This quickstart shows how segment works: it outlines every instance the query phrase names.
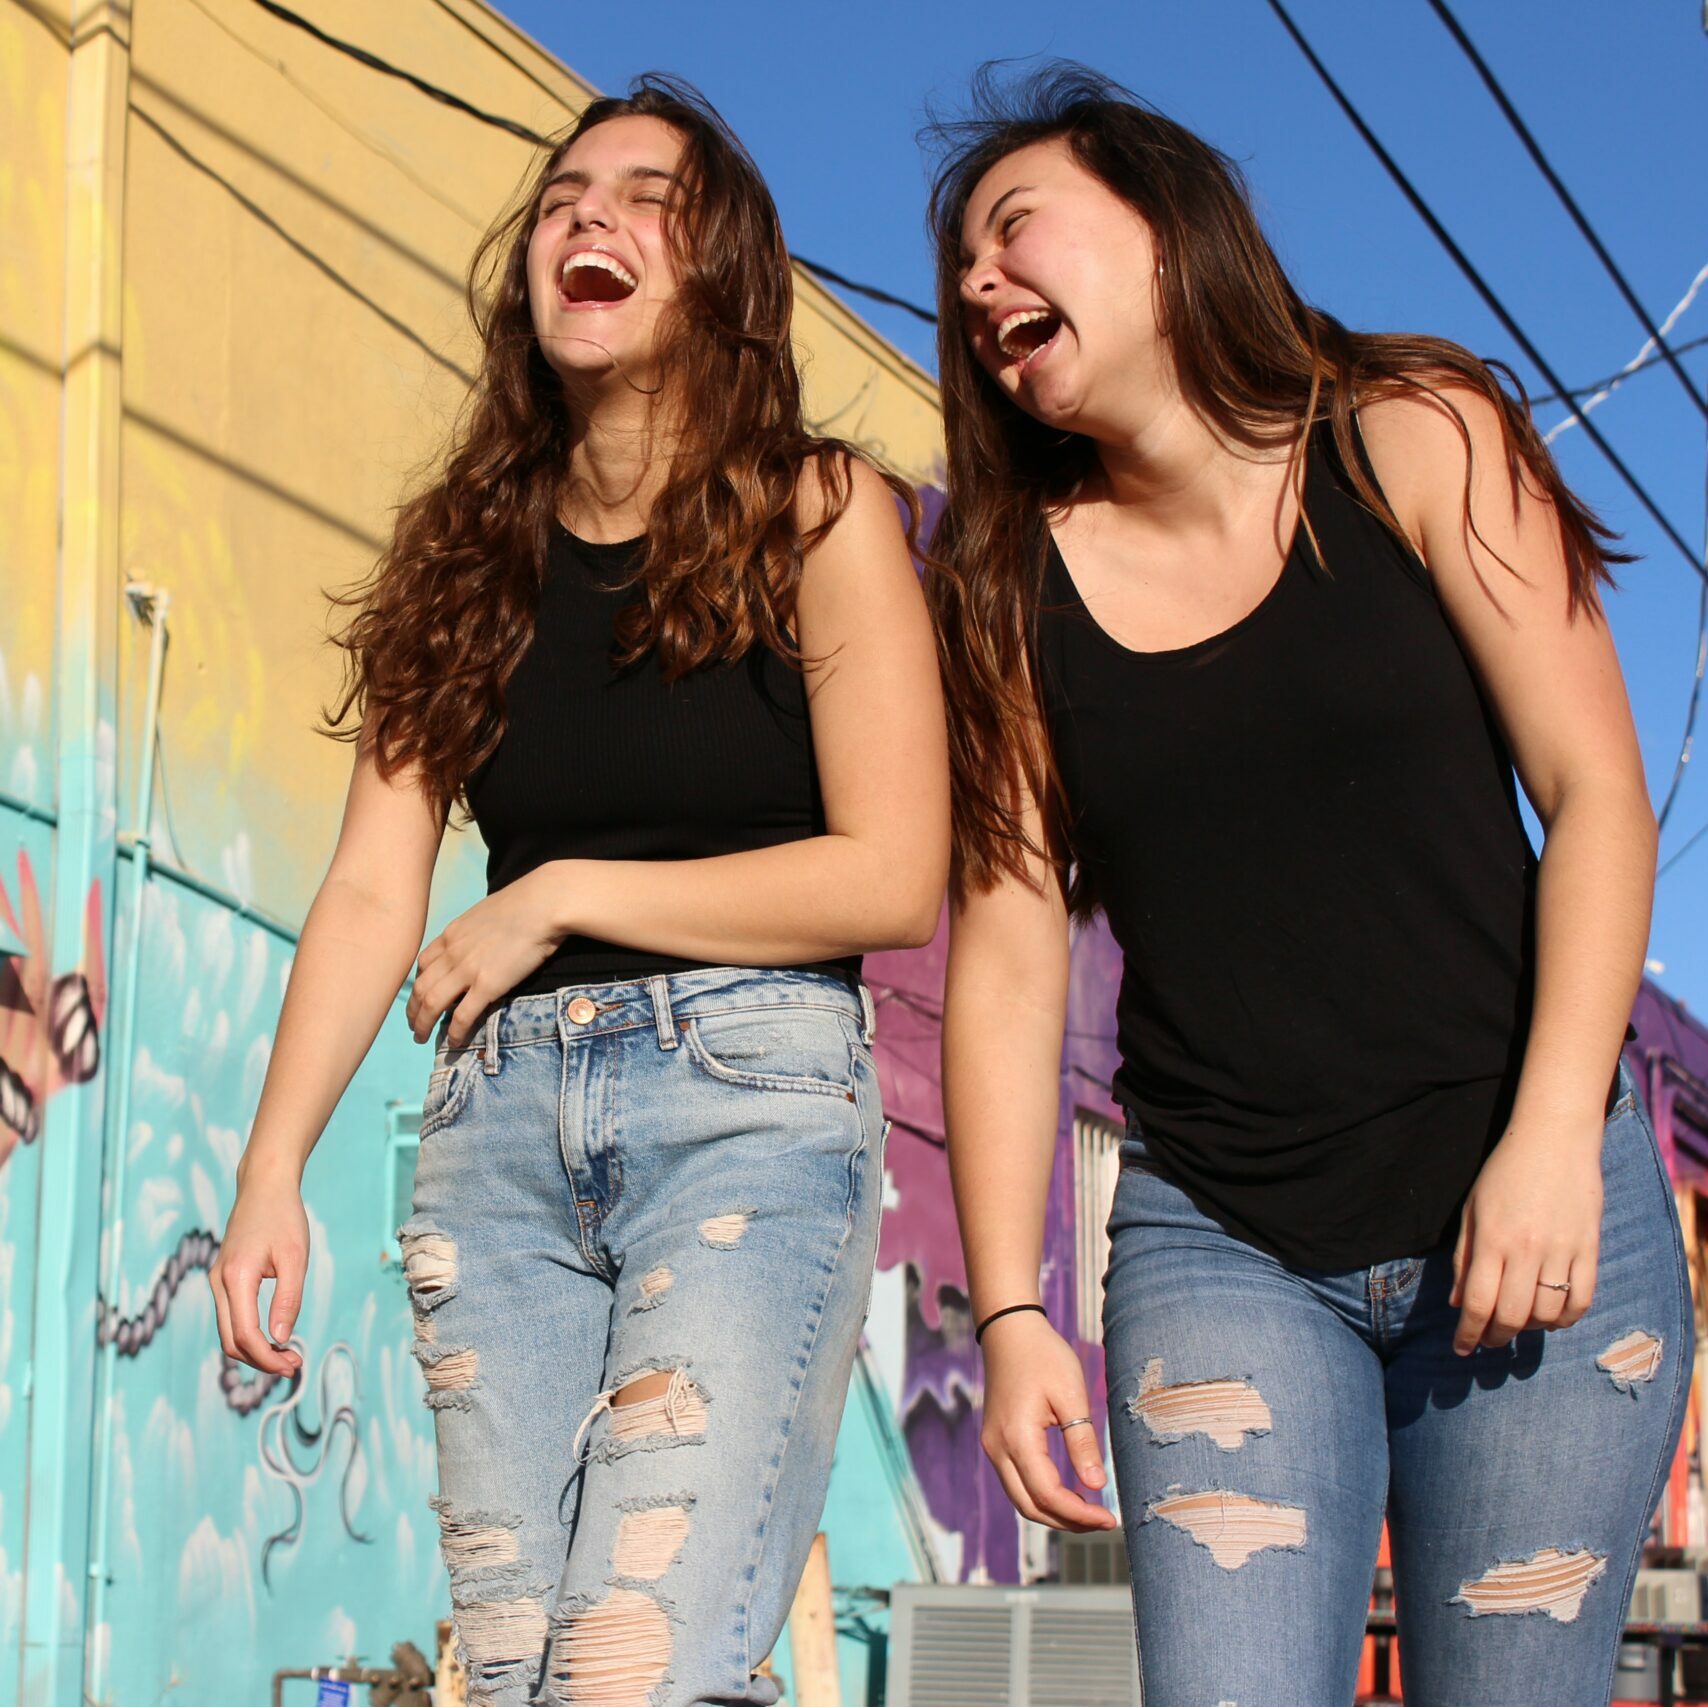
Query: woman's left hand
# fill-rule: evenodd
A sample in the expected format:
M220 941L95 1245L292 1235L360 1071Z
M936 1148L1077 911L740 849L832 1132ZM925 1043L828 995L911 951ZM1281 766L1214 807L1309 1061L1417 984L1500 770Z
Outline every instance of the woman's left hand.
M530 871L458 916L421 951L407 1011L407 1021L417 1042L425 1041L444 1012L453 1009L447 1043L454 1049L463 1046L483 1012L548 958L566 933L554 918L548 896L553 880L552 864Z
M1484 1163L1465 1206L1454 1261L1455 1283L1450 1303L1461 1311L1453 1349L1463 1356L1480 1346L1505 1347L1521 1330L1569 1328L1588 1311L1594 1296L1603 1194L1601 1163L1601 1119L1588 1131L1510 1129Z

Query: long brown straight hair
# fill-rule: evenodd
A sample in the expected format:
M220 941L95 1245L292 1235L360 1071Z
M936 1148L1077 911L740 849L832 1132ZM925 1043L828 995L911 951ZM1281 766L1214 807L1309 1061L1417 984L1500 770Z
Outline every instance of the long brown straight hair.
M651 510L634 600L618 617L618 663L654 652L668 680L763 645L802 667L792 628L803 559L836 522L849 500L851 444L813 434L803 420L800 378L791 339L793 275L776 208L755 162L709 103L684 81L654 73L636 79L626 96L596 99L547 151L474 253L465 296L482 348L481 365L457 429L431 480L399 509L391 541L370 578L332 601L354 613L334 642L346 653L342 692L325 716L325 732L354 741L366 725L382 775L414 763L442 812L467 799L466 783L497 746L505 725L504 686L531 640L551 535L567 475L573 422L562 382L542 354L530 312L526 257L544 189L570 145L596 126L621 115L658 118L682 137L681 190L665 207L665 231L680 281L660 328L673 428L668 479ZM910 486L879 468L909 517L909 545L917 538L919 502ZM795 502L803 478L818 484L815 525L801 528Z
M1598 611L1597 586L1626 555L1608 549L1615 536L1567 487L1527 411L1499 382L1511 372L1441 338L1354 332L1300 298L1263 234L1238 167L1213 146L1108 79L1080 65L1055 61L1009 84L988 64L975 75L969 117L936 121L926 133L941 149L927 216L936 255L939 367L947 451L947 500L931 549L952 573L927 578L950 714L956 895L964 898L1010 876L1026 879L1029 859L1048 860L1078 914L1095 904L1075 878L1059 774L1048 746L1031 641L1042 585L1048 513L1073 499L1096 463L1093 441L1044 426L1012 403L978 363L962 330L962 219L975 186L998 161L1030 144L1061 138L1077 162L1145 219L1164 267L1158 279L1161 325L1186 401L1227 440L1252 448L1296 447L1311 425L1325 418L1360 499L1404 542L1397 519L1366 471L1354 437L1354 408L1373 400L1468 386L1498 409L1515 501L1520 479L1555 506L1566 552L1569 609ZM1045 845L1026 835L1019 805L1026 796L1039 803ZM1469 433L1450 399L1441 400L1470 449ZM1465 493L1467 527L1474 533L1468 472Z

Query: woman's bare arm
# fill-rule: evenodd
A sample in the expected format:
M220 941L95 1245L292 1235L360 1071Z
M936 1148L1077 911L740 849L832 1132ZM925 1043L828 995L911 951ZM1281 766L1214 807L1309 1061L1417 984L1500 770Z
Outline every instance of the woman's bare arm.
M943 1083L951 1174L976 1322L1009 1305L1038 1302L1045 1206L1055 1155L1069 962L1069 925L1056 874L1035 860L1030 882L1010 877L953 908L943 1036ZM1113 1515L1064 1486L1048 1449L1048 1427L1090 1414L1083 1373L1073 1349L1039 1313L1023 1311L989 1324L982 1343L986 1371L983 1445L1018 1510L1032 1520L1069 1529L1112 1528ZM1074 1427L1063 1436L1081 1484L1099 1490L1105 1480L1096 1430ZM1025 816L1036 842L1039 828L1035 810Z
M337 848L306 918L291 972L256 1117L237 1171L238 1195L211 1278L226 1353L278 1374L295 1368L294 1356L270 1344L259 1323L258 1294L262 1279L274 1278L271 1337L282 1346L295 1322L307 1259L307 1232L299 1188L307 1158L374 1039L407 975L424 932L432 872L443 829L438 810L409 775L381 778L366 739L358 748Z
M1513 498L1497 414L1480 394L1455 389L1442 394L1463 416L1470 438L1471 511L1481 543L1465 523L1466 446L1444 402L1425 398L1388 400L1360 412L1371 456L1391 503L1432 575L1437 593L1504 732L1521 782L1545 830L1537 893L1536 987L1530 1033L1510 1126L1474 1189L1462 1244L1460 1349L1506 1342L1527 1325L1570 1326L1593 1300L1600 1214L1599 1155L1607 1095L1641 973L1652 895L1657 835L1618 659L1604 614L1593 604L1568 615L1566 565L1553 506L1524 484ZM1537 1285L1569 1276L1570 1296Z

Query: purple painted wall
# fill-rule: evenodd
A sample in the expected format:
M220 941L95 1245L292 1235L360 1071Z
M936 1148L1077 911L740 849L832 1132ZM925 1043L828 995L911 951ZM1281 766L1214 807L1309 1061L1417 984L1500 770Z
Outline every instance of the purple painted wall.
M955 1574L962 1580L1012 1582L1020 1579L1021 1525L978 1441L982 1412L982 1366L972 1335L966 1271L955 1220L946 1156L939 1070L942 1000L948 936L946 916L932 942L923 949L867 956L864 966L878 1009L877 1058L891 1130L886 1159L888 1195L877 1264L880 1275L902 1270L901 1390L894 1395L912 1461L932 1520L960 1543ZM1078 1337L1075 1304L1077 1281L1073 1120L1083 1110L1120 1123L1108 1089L1116 1063L1112 1026L1121 957L1101 922L1075 935L1059 1096L1055 1163L1046 1210L1041 1296L1052 1321L1078 1348L1100 1436L1108 1438L1102 1346ZM944 505L940 488L921 487L922 536L927 542ZM896 1327L873 1317L867 1332L875 1339Z
M868 956L865 971L879 1011L877 1054L886 1110L894 1124L886 1158L890 1189L878 1259L880 1273L903 1268L906 1309L902 1391L895 1396L914 1467L932 1517L941 1528L960 1538L960 1579L1016 1582L1020 1576L1021 1526L979 1444L983 1371L972 1337L965 1265L956 1229L947 1163L938 1065L947 928L943 923L931 945L921 950ZM1107 1433L1102 1347L1076 1338L1076 1226L1072 1122L1081 1109L1118 1120L1107 1089L1116 1063L1111 1031L1120 956L1102 925L1078 934L1074 945L1056 1140L1056 1160L1046 1210L1042 1299L1056 1327L1074 1341L1081 1356L1100 1433Z
M1626 1046L1625 1059L1648 1105L1668 1171L1675 1180L1708 1174L1708 1027L1651 982L1643 982L1632 1015L1638 1038Z

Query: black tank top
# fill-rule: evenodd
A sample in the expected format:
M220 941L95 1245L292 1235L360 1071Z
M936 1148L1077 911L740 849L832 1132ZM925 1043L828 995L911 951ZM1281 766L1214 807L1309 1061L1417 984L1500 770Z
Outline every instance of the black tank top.
M497 748L468 784L469 803L488 850L488 893L556 859L681 860L748 851L825 833L803 676L777 655L759 646L735 663L711 665L667 684L654 654L618 671L612 664L617 614L632 596L622 585L639 560L640 541L605 546L585 541L554 527L533 639L506 687L506 726ZM510 991L506 999L561 987L695 969L706 962L631 949L580 935L568 937L541 967ZM858 977L858 957L806 968Z
M1047 726L1070 806L1069 845L1123 953L1115 1095L1138 1120L1152 1164L1232 1234L1300 1266L1342 1270L1423 1252L1453 1239L1463 1199L1510 1113L1532 1005L1534 857L1522 824L1510 755L1423 568L1354 495L1325 427L1311 434L1304 503L1323 553L1319 564L1302 524L1272 592L1230 630L1181 650L1135 654L1112 640L1087 613L1053 544L1048 549L1036 644Z

